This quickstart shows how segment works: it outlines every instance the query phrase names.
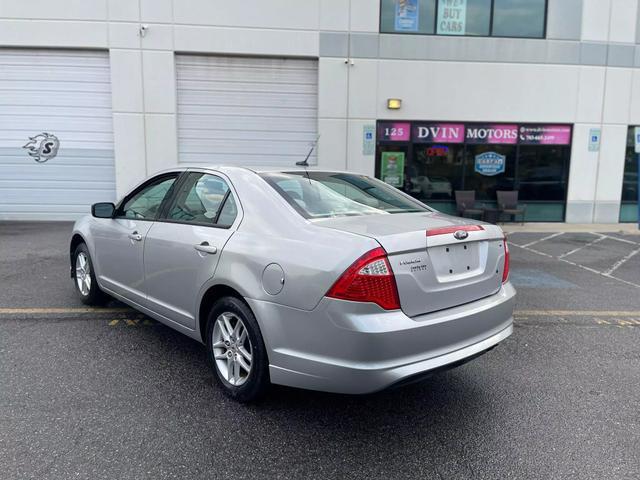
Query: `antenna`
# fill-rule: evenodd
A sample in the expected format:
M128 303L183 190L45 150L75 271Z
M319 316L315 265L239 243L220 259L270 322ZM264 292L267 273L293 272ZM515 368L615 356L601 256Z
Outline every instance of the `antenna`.
M310 157L317 144L320 137L320 135L317 135L316 139L312 144L311 148L303 161L300 161L296 162L296 166L301 166L305 168L309 167L308 160Z

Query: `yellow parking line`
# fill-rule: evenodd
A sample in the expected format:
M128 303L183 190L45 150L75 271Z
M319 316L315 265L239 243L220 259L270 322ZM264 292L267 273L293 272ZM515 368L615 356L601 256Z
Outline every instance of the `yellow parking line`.
M128 308L100 308L84 307L62 308L55 307L51 308L47 307L31 308L6 308L0 307L0 315L21 314L64 314L87 313L125 313L133 311Z
M127 326L131 327L132 326L141 326L139 325L148 326L154 326L155 322L151 320L147 319L123 319L114 319L106 323L112 327L119 325L120 321Z
M133 310L125 307L115 308L70 307L54 307L20 308L0 307L0 315L35 314L80 314L84 313L103 314L131 313ZM568 316L599 317L633 317L640 318L640 311L614 311L606 310L602 311L594 310L516 310L513 314L519 317L536 316L545 316L564 317ZM132 324L138 324L137 320Z
M596 317L640 317L640 311L600 311L586 310L582 311L578 310L522 310L513 312L515 316L573 316Z

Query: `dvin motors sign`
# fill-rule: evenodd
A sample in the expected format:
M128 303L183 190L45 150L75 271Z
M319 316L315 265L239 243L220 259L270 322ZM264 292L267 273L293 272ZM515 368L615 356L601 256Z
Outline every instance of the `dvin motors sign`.
M419 143L463 143L465 129L464 124L442 123L436 123L432 124L414 124L412 133L413 135L414 142Z
M489 145L493 144L502 145L570 145L571 141L572 127L568 125L552 124L509 124L487 123L464 123L444 122L440 123L424 122L414 122L378 121L378 142L410 142L424 144L463 144L476 145L480 144Z

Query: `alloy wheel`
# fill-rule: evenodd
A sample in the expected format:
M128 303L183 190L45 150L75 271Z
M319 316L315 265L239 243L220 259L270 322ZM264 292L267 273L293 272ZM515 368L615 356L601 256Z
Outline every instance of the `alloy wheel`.
M88 257L85 252L80 252L76 258L76 265L75 272L76 282L78 289L83 296L88 296L90 292L91 286L91 269Z
M216 367L223 378L230 384L237 387L243 385L247 380L251 371L253 351L246 327L243 322L236 314L230 312L226 312L219 315L216 320L213 330L212 337L212 345Z

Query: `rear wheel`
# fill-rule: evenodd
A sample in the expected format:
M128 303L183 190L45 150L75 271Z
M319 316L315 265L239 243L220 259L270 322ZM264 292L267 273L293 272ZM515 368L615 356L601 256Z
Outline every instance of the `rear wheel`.
M254 315L246 304L240 299L233 297L224 297L215 303L209 315L207 326L207 343L209 358L215 372L216 378L226 394L239 402L249 402L257 400L264 395L269 386L268 361L264 344L260 330Z
M87 305L100 305L104 303L108 300L108 296L99 289L95 275L92 261L86 244L82 243L77 246L74 255L74 261L73 265L74 271L74 284L77 292L82 302Z

